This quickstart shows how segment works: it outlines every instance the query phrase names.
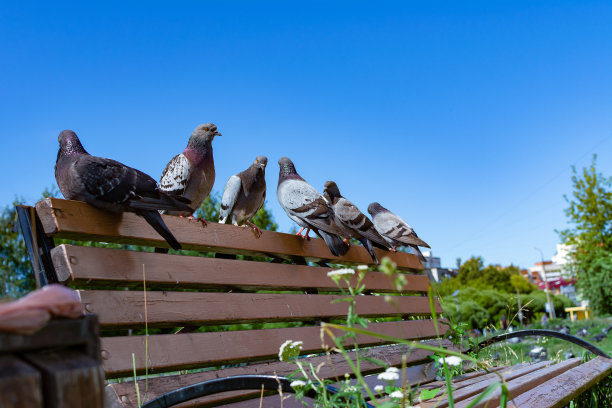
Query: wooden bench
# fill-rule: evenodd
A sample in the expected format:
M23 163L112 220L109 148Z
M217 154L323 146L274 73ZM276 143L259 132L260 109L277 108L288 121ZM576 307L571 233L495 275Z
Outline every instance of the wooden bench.
M101 344L103 367L108 380L130 377L133 371L132 354L138 375L149 374L148 379L138 380L139 391L148 400L186 386L213 379L246 374L268 374L286 376L295 371L295 365L278 361L279 346L286 340L303 340L305 354L319 354L334 343L321 335L320 323L347 316L347 302L331 303L340 296L337 287L327 275L331 265L371 265L372 260L363 246L353 246L343 258L333 257L321 239L304 240L297 236L266 231L257 240L251 230L213 223L204 228L200 223L164 215L164 220L185 250L193 251L190 256L66 244L54 245L58 239L166 248L166 242L140 217L127 213L120 216L98 210L84 203L50 198L37 203L35 211L22 207L17 211L38 280L43 284L56 281L77 289L87 311L98 315L102 334ZM393 304L378 294L395 292L390 278L378 272L368 272L364 281L368 292L357 299L356 312L371 319L369 330L401 338L423 341L437 337L427 296L428 280L417 257L406 253L391 253L377 249L379 259L388 256L405 275L407 283ZM392 366L401 366L404 357L407 378L414 384L427 384L435 380L435 370L428 351L413 350L408 353L404 345L388 345L376 338L359 336L359 346L368 347L363 356L376 358ZM586 367L574 361L570 363L529 365L519 376L514 368L509 369L509 383L529 375L529 386L511 388L512 397L523 396L531 388L559 378L565 370ZM238 390L203 397L183 403L179 407L211 406L227 402L236 407L259 406L259 390ZM133 381L111 382L106 387L107 407L136 407L136 393ZM319 374L325 378L341 378L352 370L339 354L309 356L314 364L324 363ZM609 375L612 365L598 358L591 372L599 379ZM367 359L360 367L364 374L376 373L385 369ZM471 391L491 379L484 373L471 376ZM265 406L280 406L277 396L269 396ZM229 255L247 256L252 260L227 259ZM438 332L445 333L447 326L439 323ZM200 256L204 253L215 253L217 258ZM476 394L466 392L465 401ZM436 313L442 311L436 299ZM576 390L564 396L578 395ZM146 326L150 335L143 335Z

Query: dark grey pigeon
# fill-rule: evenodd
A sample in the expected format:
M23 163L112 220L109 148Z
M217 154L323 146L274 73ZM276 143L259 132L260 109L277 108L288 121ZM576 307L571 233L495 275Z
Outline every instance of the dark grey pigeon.
M207 123L198 126L193 132L184 151L173 157L165 168L159 182L159 189L172 196L181 197L188 200L190 209L185 211L167 211L172 215L189 216L198 209L211 192L215 179L215 172L213 156L212 142L215 136L221 136L215 124Z
M343 232L334 222L334 213L320 193L310 185L297 173L294 165L289 158L284 157L279 160L280 171L277 192L277 197L280 204L290 218L302 228L298 234L304 229L311 229L325 241L332 254L336 256L344 255L350 247L338 236ZM305 235L308 236L308 230Z
M394 251L399 246L407 246L413 249L416 253L423 263L425 259L418 247L419 246L430 248L430 246L418 237L412 228L401 218L380 205L379 203L375 202L368 205L368 212L371 214L374 227L378 232L389 244Z
M360 241L367 250L374 261L378 264L378 260L373 249L373 245L376 245L387 250L387 243L375 229L373 224L368 217L363 214L354 204L342 196L336 183L332 181L327 181L324 185L324 197L332 208L335 215L335 222L342 230L342 235L349 238L354 238Z
M263 205L266 197L266 191L265 170L268 159L264 156L258 156L249 168L235 175L231 176L226 184L223 195L220 212L219 223L239 225L245 223L252 227L259 237L261 234L261 230L249 221Z
M93 156L86 152L75 133L70 130L63 130L58 137L60 146L55 167L55 175L58 186L66 199L83 201L101 209L116 213L133 212L143 217L168 243L174 249L182 249L180 245L162 220L158 210L177 211L188 211L189 207L186 203L182 202L159 191L154 179L142 172L110 159Z

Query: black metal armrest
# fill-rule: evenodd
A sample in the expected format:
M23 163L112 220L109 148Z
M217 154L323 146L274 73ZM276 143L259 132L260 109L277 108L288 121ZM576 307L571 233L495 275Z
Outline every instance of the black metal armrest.
M241 375L205 381L175 390L158 397L142 405L142 408L166 408L183 402L213 394L230 391L241 390L255 390L278 391L280 387L283 392L290 393L295 393L295 389L290 386L290 381L286 378L267 375ZM314 390L309 390L306 395L313 398L317 395ZM333 393L337 392L337 388L327 385L328 392ZM367 403L367 407L374 407Z
M466 351L466 353L477 352L486 347L492 344L512 338L532 336L554 337L571 342L599 356L607 358L612 358L603 351L587 341L572 335L558 332L553 330L539 329L532 329L530 330L523 330L506 333L492 337L481 342L476 346Z

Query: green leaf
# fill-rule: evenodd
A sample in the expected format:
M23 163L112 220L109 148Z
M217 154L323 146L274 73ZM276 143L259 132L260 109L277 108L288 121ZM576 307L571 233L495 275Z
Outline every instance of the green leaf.
M473 407L493 393L498 388L503 385L502 384L501 382L497 382L490 385L480 394L465 407L467 408L471 408Z
M418 399L421 401L431 399L435 397L442 389L440 388L435 388L437 389L432 389L430 390L426 389L422 389Z

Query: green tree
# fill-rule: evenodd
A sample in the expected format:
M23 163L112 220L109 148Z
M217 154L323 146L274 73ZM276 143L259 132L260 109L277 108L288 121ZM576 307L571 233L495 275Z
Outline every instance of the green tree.
M480 257L473 256L460 266L457 278L461 281L462 284L466 284L470 281L475 280L482 278L483 272L484 260Z
M517 290L521 293L526 294L530 293L538 289L535 285L531 283L524 277L519 274L514 275L510 276L510 281L511 285L515 291Z
M596 156L594 156L591 165L584 168L579 173L574 166L572 179L573 189L571 197L564 196L569 205L565 212L571 227L559 232L562 241L572 246L570 270L577 278L577 285L583 296L589 300L591 306L596 313L612 313L612 300L610 296L610 282L612 278L612 220L612 178L608 177L597 171L596 164Z

